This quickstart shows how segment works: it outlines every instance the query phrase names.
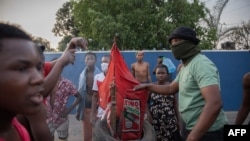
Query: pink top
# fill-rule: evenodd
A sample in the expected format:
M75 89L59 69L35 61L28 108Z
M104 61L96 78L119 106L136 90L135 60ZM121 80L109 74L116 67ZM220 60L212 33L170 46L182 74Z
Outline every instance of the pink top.
M47 123L52 123L57 125L61 125L63 123L68 119L66 115L66 117L63 117L59 116L64 112L67 107L67 104L69 97L74 95L77 94L77 90L73 83L69 80L65 78L61 77L59 81L58 88L55 95L55 100L52 106L50 103L51 97L51 95L50 95L47 97L45 102L47 115Z
M19 122L15 117L12 122L13 127L15 127L15 128L19 134L20 137L22 141L30 141L30 137L27 131ZM0 137L0 141L7 141L5 139L1 138Z
M26 129L20 124L16 118L14 118L12 122L12 124L15 128L19 134L20 137L22 141L30 141L30 137ZM0 138L0 141L6 141L4 139Z

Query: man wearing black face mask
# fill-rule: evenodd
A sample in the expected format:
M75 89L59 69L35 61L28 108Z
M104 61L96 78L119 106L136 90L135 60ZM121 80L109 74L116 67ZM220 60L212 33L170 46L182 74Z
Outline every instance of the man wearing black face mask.
M179 111L181 115L182 119L185 124L185 130L183 136L186 141L223 141L223 128L225 124L228 124L228 120L222 108L222 101L220 91L220 86L219 73L217 68L213 62L205 56L201 54L197 46L200 41L196 36L196 32L192 29L188 27L183 26L174 30L174 32L170 35L168 39L171 46L172 52L175 58L182 61L183 66L181 68L175 80L169 85L140 84L134 87L134 90L144 89L145 88L156 93L167 95L172 95L179 92Z

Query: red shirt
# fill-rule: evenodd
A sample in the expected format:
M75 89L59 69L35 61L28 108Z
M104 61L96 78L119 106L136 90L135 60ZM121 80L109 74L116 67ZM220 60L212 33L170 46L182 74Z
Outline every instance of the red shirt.
M52 68L52 63L50 62L46 62L45 61L44 66L43 72L44 78L47 77L47 76L50 72ZM44 103L45 104L46 99L45 97L43 101Z
M22 141L30 141L30 137L28 133L28 132L24 126L20 124L18 120L15 118L14 118L12 122L12 124L15 128L19 134L21 138Z
M20 124L18 120L15 118L12 120L12 124L13 126L17 131L22 141L30 141L30 137L28 133L28 132L24 126ZM0 138L0 141L7 141L2 138Z
M50 62L45 62L44 64L44 68L43 73L44 77L46 77L48 75L52 68L52 63Z

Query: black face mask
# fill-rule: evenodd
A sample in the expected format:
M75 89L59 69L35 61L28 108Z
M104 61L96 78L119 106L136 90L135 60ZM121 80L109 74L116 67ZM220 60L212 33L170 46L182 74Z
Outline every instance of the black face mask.
M188 60L194 56L198 53L200 52L200 51L194 43L190 41L186 40L182 41L180 41L180 42L174 45L171 45L172 52L174 56L177 60L183 60L184 65L185 64L185 60Z

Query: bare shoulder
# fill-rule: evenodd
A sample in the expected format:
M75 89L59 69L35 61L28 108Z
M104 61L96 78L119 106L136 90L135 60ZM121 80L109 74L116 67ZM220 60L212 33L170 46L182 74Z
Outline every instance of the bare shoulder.
M131 68L135 68L134 67L136 63L132 63L131 66Z
M148 66L149 66L149 63L145 61L144 60L143 65Z
M246 72L248 73L244 74L243 78L244 80L248 80L249 82L250 78L250 72Z

